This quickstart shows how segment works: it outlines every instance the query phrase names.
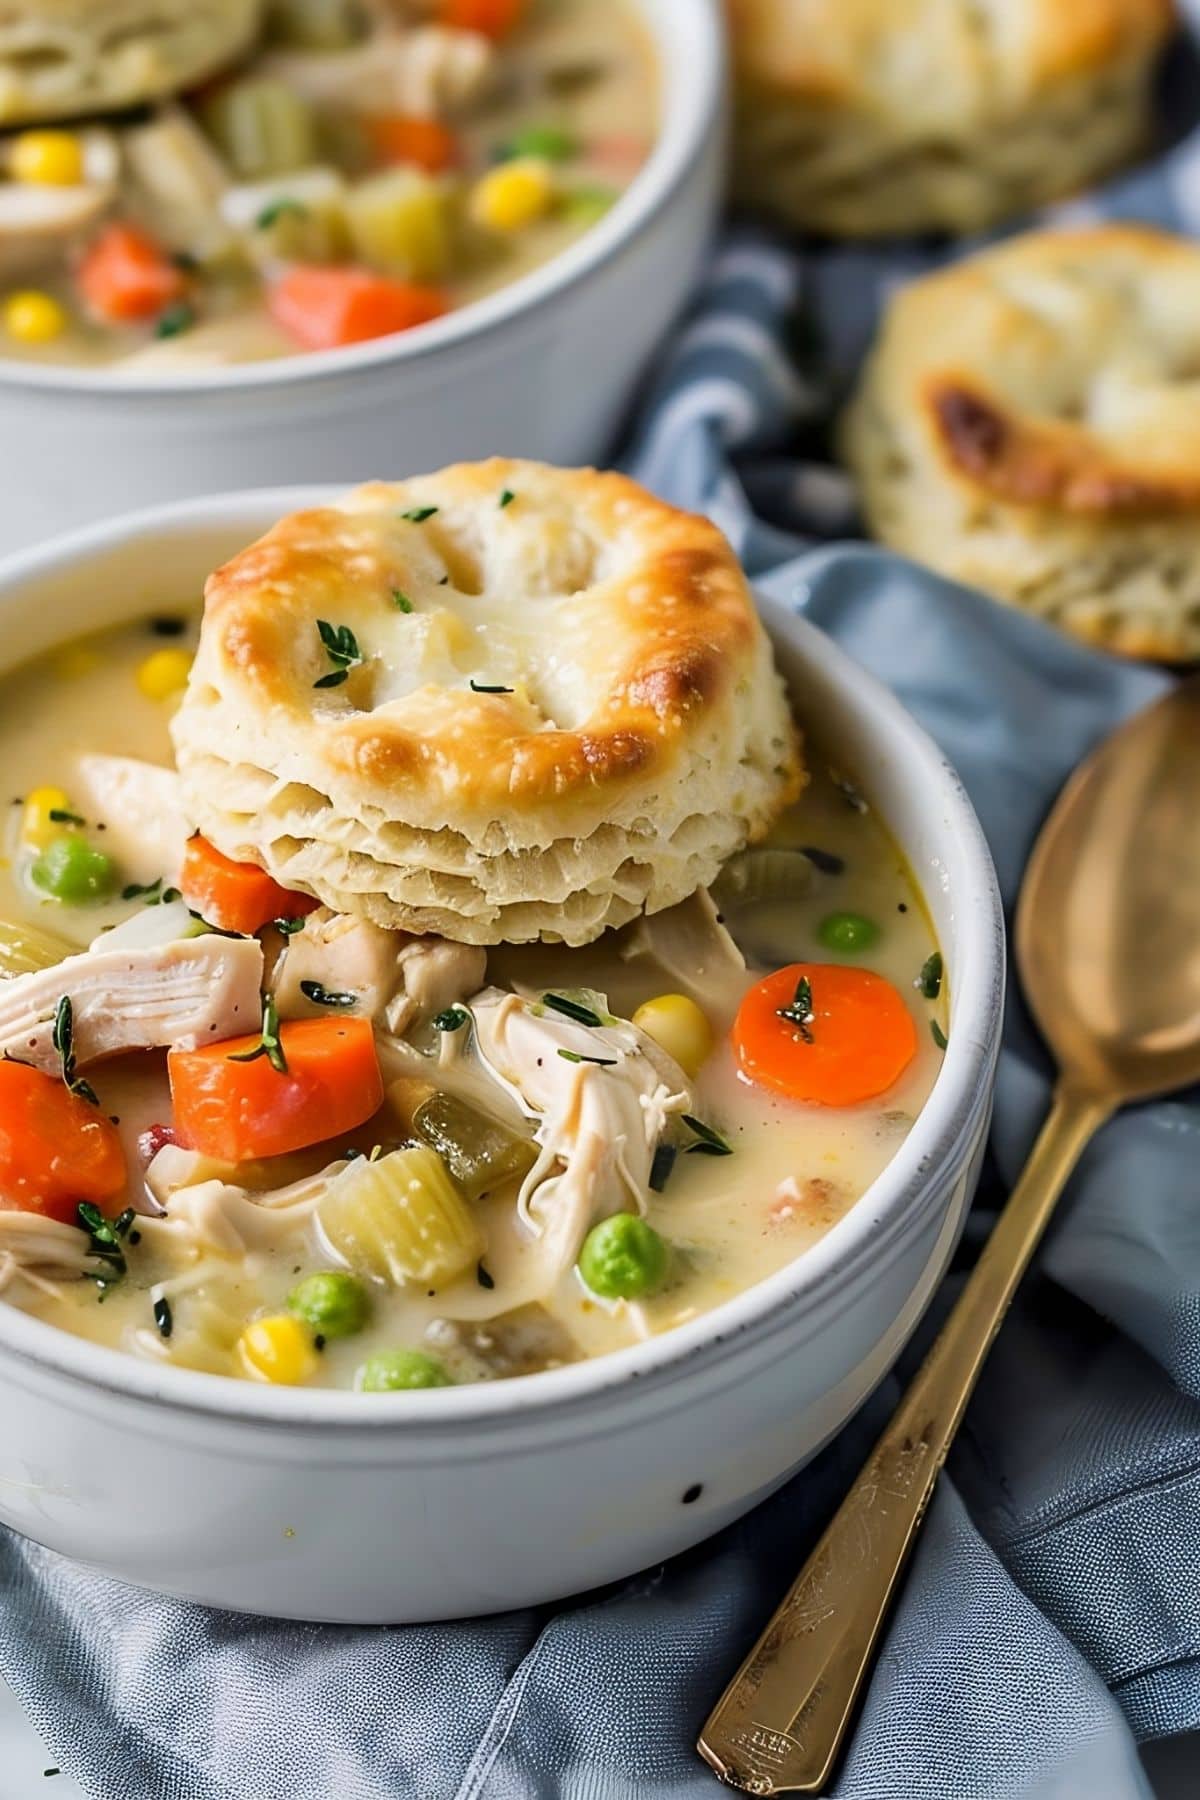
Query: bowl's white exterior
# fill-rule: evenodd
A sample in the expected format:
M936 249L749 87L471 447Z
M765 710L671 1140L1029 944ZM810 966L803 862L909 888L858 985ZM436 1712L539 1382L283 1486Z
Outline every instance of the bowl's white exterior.
M792 1267L681 1330L608 1358L508 1383L386 1397L276 1389L158 1367L87 1344L0 1303L0 1519L31 1537L120 1578L225 1607L336 1621L407 1621L484 1612L545 1600L609 1581L678 1551L734 1519L814 1454L886 1371L919 1316L951 1253L973 1189L989 1116L1003 989L1003 926L991 864L978 825L952 770L890 695L803 621L771 608L766 616L808 722L829 737L890 822L926 894L951 975L950 1047L930 1101L891 1165L847 1217ZM284 511L319 497L308 491L211 500L124 521L0 564L0 645L9 664L70 634L197 593L205 571Z
M135 506L267 483L395 477L497 452L575 465L599 460L610 443L648 356L688 296L714 219L721 179L723 130L721 9L716 0L636 0L657 44L665 87L663 129L652 157L611 215L563 255L491 297L414 333L330 353L149 380L111 370L80 370L0 359L0 554Z

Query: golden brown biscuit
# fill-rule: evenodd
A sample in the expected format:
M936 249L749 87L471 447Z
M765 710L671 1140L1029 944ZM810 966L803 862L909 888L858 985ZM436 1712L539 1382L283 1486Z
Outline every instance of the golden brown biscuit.
M262 0L0 0L0 124L12 125L116 110L173 94L197 82L244 53L255 39L261 22Z
M725 857L762 832L800 786L800 757L782 686L745 580L727 541L709 521L670 508L621 475L496 459L392 484L369 484L333 506L290 516L209 579L199 653L173 732L190 814L226 854L263 863L279 880L384 925L474 942L587 941L642 912L670 906L713 879Z
M1080 188L1131 157L1146 133L1150 79L1157 56L1176 20L1172 0L729 0L735 57L737 108L735 188L740 200L795 225L852 238L939 229L973 231Z
M1200 656L1200 246L1141 227L1111 225L1083 231L1027 234L910 286L895 297L843 424L843 450L858 479L868 525L881 540L947 573L1038 614L1086 641L1129 655L1184 661Z

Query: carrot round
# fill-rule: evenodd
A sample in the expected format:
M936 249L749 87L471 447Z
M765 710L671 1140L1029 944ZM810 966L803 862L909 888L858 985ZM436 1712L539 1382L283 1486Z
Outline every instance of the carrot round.
M277 323L303 348L314 350L339 347L404 331L437 318L449 309L445 297L434 288L377 275L363 268L296 265L273 284L268 293L268 306Z
M312 896L284 888L256 864L238 862L226 857L199 833L186 844L179 887L188 905L208 922L222 930L252 935L274 918L304 916L321 904Z
M176 1130L189 1147L217 1159L240 1162L285 1154L351 1131L382 1105L383 1087L371 1022L363 1017L328 1017L287 1022L278 1029L284 1071L264 1053L251 1060L233 1060L253 1052L262 1040L253 1036L169 1052L168 1067Z
M740 1069L749 1080L804 1102L831 1106L851 1106L881 1095L897 1080L914 1057L918 1043L915 1023L899 991L879 974L857 967L800 963L779 970L757 983L744 997L733 1025L732 1040Z
M526 0L440 0L438 11L440 23L451 28L476 32L493 39L498 39L508 34L519 22L526 8Z
M16 1061L0 1061L0 1208L38 1213L63 1222L74 1223L79 1202L87 1201L103 1209L123 1197L128 1177L120 1137L110 1121L95 1105L68 1090L61 1080Z
M429 173L439 173L453 166L458 161L459 145L455 133L438 120L412 115L376 115L365 120L368 141L375 158L382 163L404 163L416 165Z
M148 234L136 227L118 222L107 225L85 252L77 273L78 286L91 311L104 321L118 323L143 320L153 317L185 294L187 283L183 273Z

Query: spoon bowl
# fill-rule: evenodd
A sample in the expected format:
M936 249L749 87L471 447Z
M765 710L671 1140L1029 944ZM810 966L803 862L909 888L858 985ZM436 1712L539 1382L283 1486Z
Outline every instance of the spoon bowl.
M1200 1078L1200 676L1194 676L1126 724L1094 753L1067 784L1040 836L1026 873L1016 919L1015 945L1025 998L1058 1062L1064 1084L1118 1103L1175 1089Z

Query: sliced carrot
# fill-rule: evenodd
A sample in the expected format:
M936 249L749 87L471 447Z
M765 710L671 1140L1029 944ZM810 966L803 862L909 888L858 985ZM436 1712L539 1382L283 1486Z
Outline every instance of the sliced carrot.
M256 864L235 861L225 856L200 834L195 834L186 844L180 881L180 890L189 907L201 915L206 922L222 930L252 935L276 917L303 917L321 904L311 895L284 888Z
M363 1017L329 1018L290 1021L279 1028L279 1043L286 1069L280 1071L265 1054L250 1060L233 1060L253 1052L262 1040L253 1036L169 1052L168 1066L176 1129L189 1147L219 1159L240 1162L281 1155L351 1131L382 1105L383 1087L371 1022Z
M880 1095L893 1085L913 1058L918 1044L915 1022L900 992L879 974L857 967L800 963L779 970L757 983L743 998L732 1031L733 1046L742 1072L753 1082L815 1105L851 1106Z
M269 289L268 304L275 319L302 348L317 350L343 346L396 333L433 320L448 310L448 300L434 288L377 275L364 268L296 265Z
M385 115L366 118L365 125L368 142L376 160L382 163L413 164L430 173L439 173L455 165L459 157L459 143L456 134L438 120L411 115Z
M99 318L108 322L132 322L151 318L185 294L187 284L185 275L147 233L134 226L118 222L107 225L86 251L77 271L78 286L89 308Z
M78 1204L84 1200L105 1209L124 1195L127 1177L125 1159L119 1135L108 1118L95 1105L68 1090L60 1079L16 1061L0 1061L0 1209L35 1212L68 1223L75 1222Z
M456 29L473 31L493 39L502 38L515 28L526 10L526 0L440 0L438 12L441 24Z

